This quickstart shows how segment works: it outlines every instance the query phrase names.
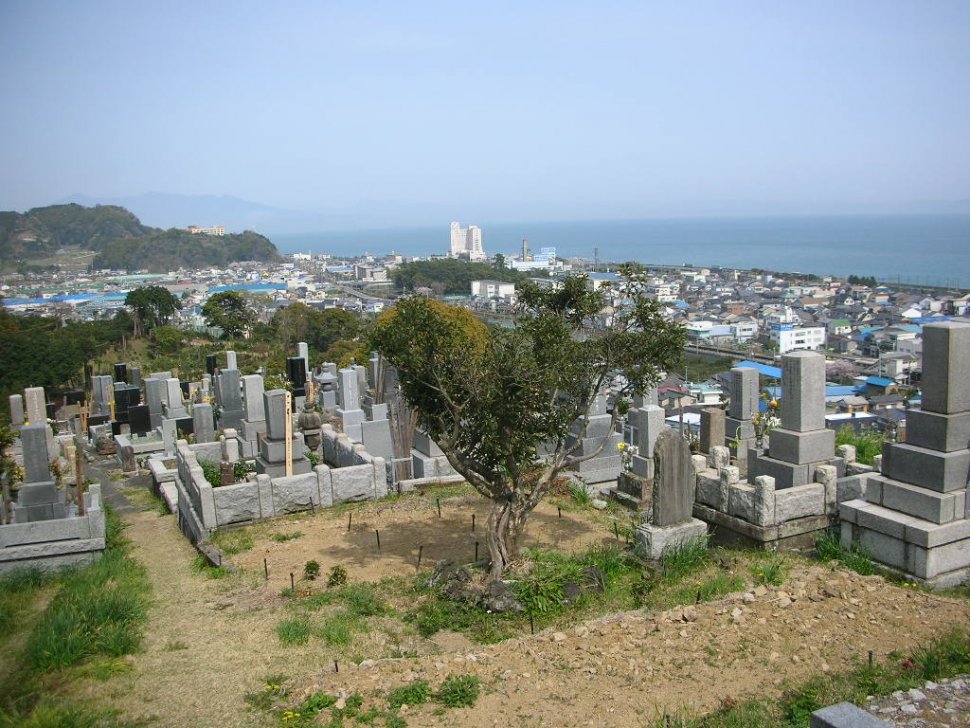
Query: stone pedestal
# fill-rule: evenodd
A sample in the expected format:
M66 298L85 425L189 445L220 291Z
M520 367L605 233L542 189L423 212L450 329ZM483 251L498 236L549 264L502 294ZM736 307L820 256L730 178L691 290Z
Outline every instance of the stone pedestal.
M566 442L567 449L579 444L574 453L575 457L586 456L599 451L596 455L575 465L572 469L588 484L606 483L616 481L622 471L622 459L618 446L623 440L623 434L611 430L612 416L606 412L605 397L598 396L590 408L588 415L581 417L574 423Z
M907 443L884 443L880 475L867 476L863 498L843 502L840 507L842 545L847 547L856 541L869 549L874 559L921 582L942 587L958 585L970 575L970 495L967 484L970 473L970 451L967 447L967 423L970 418L970 324L948 322L924 326L922 411L908 414Z
M707 524L697 519L692 518L688 521L668 526L656 526L652 524L642 524L636 528L636 552L644 557L655 560L660 559L665 549L675 547L696 538L703 537L707 532Z

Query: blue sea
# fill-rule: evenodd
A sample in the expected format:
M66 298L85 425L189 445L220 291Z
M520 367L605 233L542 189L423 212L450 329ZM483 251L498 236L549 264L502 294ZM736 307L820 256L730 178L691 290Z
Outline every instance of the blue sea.
M544 247L556 247L559 257L576 257L603 262L637 261L654 264L762 268L776 271L842 275L870 275L889 282L970 288L970 215L891 215L733 218L692 218L529 223L494 223L470 221L481 226L486 254L518 255L524 237L533 253ZM439 226L269 235L282 252L328 253L339 256L396 253L411 257L448 253L450 237L448 222Z

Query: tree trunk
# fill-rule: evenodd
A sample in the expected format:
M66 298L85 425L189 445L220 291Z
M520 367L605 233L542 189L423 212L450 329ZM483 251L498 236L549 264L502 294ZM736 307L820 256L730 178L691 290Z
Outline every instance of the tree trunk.
M524 531L528 517L533 509L527 498L522 495L517 495L508 500L496 501L489 515L488 523L487 540L491 562L489 570L489 581L499 581L516 556L519 538Z

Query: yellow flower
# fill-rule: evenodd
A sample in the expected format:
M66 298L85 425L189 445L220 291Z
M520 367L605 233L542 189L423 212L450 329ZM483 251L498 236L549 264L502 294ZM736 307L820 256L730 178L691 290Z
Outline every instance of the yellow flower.
M617 448L621 452L625 450L627 446L625 442L622 442L618 443Z

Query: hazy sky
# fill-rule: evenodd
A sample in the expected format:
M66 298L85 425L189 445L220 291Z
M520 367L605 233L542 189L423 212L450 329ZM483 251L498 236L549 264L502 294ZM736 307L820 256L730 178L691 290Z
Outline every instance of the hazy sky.
M288 2L62 2L2 0L0 6L0 209L25 209L77 193L109 197L157 191L191 194L228 194L281 207L364 212L378 218L409 206L503 219L702 213L725 203L768 213L791 207L839 209L904 201L970 199L970 2L966 0L759 2Z

